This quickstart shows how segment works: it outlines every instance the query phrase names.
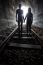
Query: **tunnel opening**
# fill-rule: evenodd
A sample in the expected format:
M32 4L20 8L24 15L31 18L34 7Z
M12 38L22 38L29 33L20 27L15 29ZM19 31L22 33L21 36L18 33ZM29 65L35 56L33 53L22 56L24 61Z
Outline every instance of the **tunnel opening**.
M17 9L19 3L21 3L24 6L22 7L24 10L26 6L26 9L30 6L32 8L32 13L33 13L33 24L34 26L43 27L43 24L42 24L43 22L42 21L43 21L43 12L42 12L43 11L43 7L42 6L43 4L40 4L43 3L43 1L40 2L40 0L37 1L37 0L0 0L0 14L1 16L0 17L1 26L7 25L5 27L7 26L8 27L9 26L9 27L12 26L16 24L16 9ZM25 13L26 12L26 10L24 11L24 17L27 14ZM3 22L3 25L2 25ZM24 8L23 7L24 7ZM40 21L41 21L41 22Z
M5 22L5 25L6 23L8 24L6 26L12 26L16 24L16 9L17 9L19 3L21 3L23 5L22 8L24 10L24 14L23 14L25 18L26 13L28 9L28 7L32 5L32 2L29 0L29 1L28 0L26 1L26 0L19 0L19 1L18 0L1 0L1 4L0 5L1 5L1 11L0 11L1 17L0 17L1 21L5 20L4 21L7 21ZM1 12L1 11L3 11ZM4 24L3 22L2 22Z

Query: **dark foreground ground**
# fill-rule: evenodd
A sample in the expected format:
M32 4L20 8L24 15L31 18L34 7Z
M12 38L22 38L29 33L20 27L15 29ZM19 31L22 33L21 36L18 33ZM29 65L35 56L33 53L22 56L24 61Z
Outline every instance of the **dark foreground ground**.
M32 49L20 48L16 48L10 47L7 49L6 50L2 56L0 60L0 62L1 60L0 65L2 64L3 65L43 65L43 50L41 49L42 50L36 49Z

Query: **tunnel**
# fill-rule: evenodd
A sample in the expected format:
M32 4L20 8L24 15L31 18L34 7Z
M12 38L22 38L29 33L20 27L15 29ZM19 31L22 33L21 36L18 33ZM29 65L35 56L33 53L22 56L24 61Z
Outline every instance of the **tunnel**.
M42 8L43 4L43 1L41 0L0 0L0 29L5 28L9 26L10 27L14 25L16 25L16 10L18 6L19 3L21 3L23 7L24 5L26 7L27 6L32 8L33 16L33 25L35 26L42 27L43 29L43 6ZM37 24L38 24L38 25L37 26Z
M18 65L40 65L38 64L43 65L43 60L42 62L43 58L43 0L0 0L0 65L4 65L2 64L7 65L15 65L13 64ZM30 29L28 27L27 29L28 23L26 27L26 25L27 19L26 22L24 18L23 25L21 24L22 25L18 25L18 23L16 19L17 8L18 9L19 8L19 4L21 4L21 8L23 11L23 15L25 19L27 12L28 14L28 8L31 8L31 11L33 15L33 19L32 17L33 22Z

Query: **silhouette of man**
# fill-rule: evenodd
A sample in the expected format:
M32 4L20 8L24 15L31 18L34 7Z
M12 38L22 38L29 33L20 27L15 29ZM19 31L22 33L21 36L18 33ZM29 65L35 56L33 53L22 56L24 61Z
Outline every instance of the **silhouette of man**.
M23 10L21 10L21 4L19 4L19 9L16 10L16 20L18 23L18 27L19 35L21 33L22 36L22 31L23 19Z
M29 29L30 34L31 32L31 27L33 20L33 15L31 11L31 8L28 8L28 12L25 18L26 19L27 17L27 23L26 21L27 26L26 24L27 34Z

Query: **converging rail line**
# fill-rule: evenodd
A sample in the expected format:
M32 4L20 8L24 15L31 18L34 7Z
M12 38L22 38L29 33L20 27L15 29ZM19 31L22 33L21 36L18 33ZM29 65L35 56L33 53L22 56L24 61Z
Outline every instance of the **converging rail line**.
M13 35L14 33L15 35L15 31L16 31L18 27L16 27L10 34L1 44L0 47L0 53L2 51L7 44L7 43Z
M31 60L30 60L32 57L31 55L33 53L35 55L36 52L36 55L38 56L38 55L41 55L41 57L39 57L41 59L41 58L43 56L42 54L40 54L42 52L42 42L41 39L38 37L38 35L32 30L32 32L31 33L28 33L28 37L26 32L26 29L24 28L22 33L22 37L20 37L18 36L18 27L17 27L11 32L11 34L3 41L2 44L0 45L0 61L1 61L1 65L3 62L4 64L7 63L7 64L11 64L11 63L13 64L13 63L16 64L17 63L17 64L20 64L18 62L20 62L19 60L17 60L17 58L14 57L17 55L18 58L19 59L21 60L21 57L23 61L23 57L25 58L26 55L26 59L27 59L27 55L26 54L30 55L28 56L29 62L28 63L30 63ZM24 59L23 63L25 61L26 63L28 60L26 60ZM38 59L38 61L39 61L39 59L35 57L35 59ZM22 64L22 60L20 65ZM31 58L29 59L30 56L31 56ZM32 62L34 62L33 59ZM11 59L11 61L9 61ZM37 62L35 61L35 63ZM32 53L29 52L32 52ZM21 51L23 51L21 52ZM18 54L20 54L18 55ZM22 57L22 56L24 56ZM12 59L12 58L14 58ZM23 54L23 55L22 55ZM14 61L14 62L13 62ZM16 61L17 61L17 62ZM15 63L16 62L16 63ZM38 63L39 63L39 62ZM24 63L23 64L24 64Z
M15 46L15 47L25 47L25 48L41 48L42 42L41 39L37 36L37 34L32 30L32 33L30 33L31 34L31 36L28 36L28 37L26 36L27 35L27 33L25 33L27 31L24 29L24 32L22 33L22 37L20 39L18 38L18 31L17 31L17 26L11 33L3 42L0 46L1 49L0 49L0 53L4 48L7 45L8 42L9 46ZM29 44L29 41L31 42L31 40L33 41L32 44ZM15 41L16 40L16 42L11 42L11 41ZM21 43L23 41L23 43ZM25 41L26 41L26 44ZM36 40L36 39L38 39ZM28 41L28 40L30 40ZM37 41L37 40L39 40ZM36 41L34 42L34 41ZM20 42L18 43L18 42ZM36 44L35 43L36 42ZM10 41L10 42L9 41ZM17 42L18 41L18 42ZM17 43L16 42L17 42ZM27 42L28 42L28 43ZM10 43L10 44L9 44Z

